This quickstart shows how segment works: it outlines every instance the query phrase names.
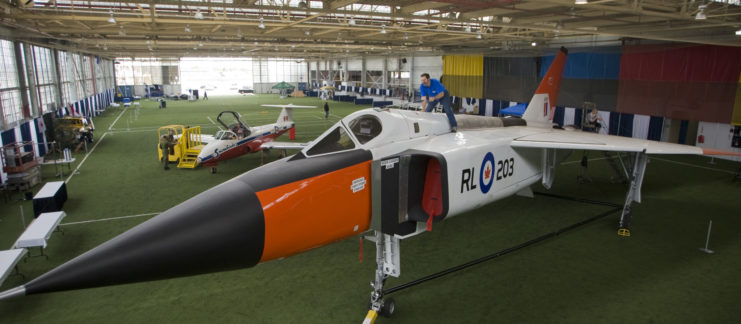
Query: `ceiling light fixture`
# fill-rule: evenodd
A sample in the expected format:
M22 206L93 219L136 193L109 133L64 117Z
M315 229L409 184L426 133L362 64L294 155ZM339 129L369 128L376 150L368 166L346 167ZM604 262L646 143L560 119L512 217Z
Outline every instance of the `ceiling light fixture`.
M190 33L192 31L190 26L191 25L187 24L184 29L184 31Z
M265 29L264 21L263 17L260 17L259 20L258 28L263 29Z
M536 45L537 47L537 42L533 41L531 44L531 46L535 47Z
M740 36L741 36L741 29L740 29L736 31L735 34L735 35Z
M699 11L697 13L695 17L696 20L703 20L707 19L707 17L705 13L705 9L707 8L707 5L699 5L698 7Z
M305 33L306 36L310 36L311 34L310 30L306 30Z
M197 19L204 19L204 17L201 11L199 10L201 9L197 9L194 15L194 18Z
M482 39L483 37L481 32L478 32L476 36L476 39Z
M354 18L351 18L348 22L349 25L356 25L356 22Z
M121 36L125 36L126 34L123 26L120 26L119 35Z
M298 6L298 8L306 9L308 6L306 2L304 1L300 1L297 6Z
M109 9L109 14L110 16L107 21L112 24L116 24L117 21L116 20L114 17L112 10Z
M387 32L385 27L387 26L383 25L382 24L382 28L380 32L382 34L386 34Z
M577 5L581 5L588 4L588 0L576 0L575 3Z

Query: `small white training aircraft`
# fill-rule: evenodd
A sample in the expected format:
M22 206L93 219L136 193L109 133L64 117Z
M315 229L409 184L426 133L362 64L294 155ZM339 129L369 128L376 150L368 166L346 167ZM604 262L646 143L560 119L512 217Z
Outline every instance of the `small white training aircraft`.
M308 144L304 143L275 142L274 139L295 127L292 115L293 109L300 109L317 108L313 106L302 106L290 104L288 105L261 105L265 107L283 108L276 123L251 127L245 124L238 113L233 111L223 111L218 115L217 120L225 129L218 131L201 151L197 158L198 162L205 167L211 167L211 172L216 172L216 166L220 162L246 154L272 148L283 149L303 149ZM224 120L229 117L233 120Z

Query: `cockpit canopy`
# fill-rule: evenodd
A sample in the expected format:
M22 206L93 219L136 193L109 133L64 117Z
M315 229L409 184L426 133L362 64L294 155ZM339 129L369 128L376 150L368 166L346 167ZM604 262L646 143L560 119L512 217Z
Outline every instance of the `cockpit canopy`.
M348 125L351 131L360 144L364 144L370 141L376 137L381 133L382 129L382 125L380 121L376 116L370 115L363 115L359 117L352 120Z
M217 140L232 140L237 139L237 135L233 132L228 130L219 130L213 137Z
M343 122L339 123L335 128L328 132L320 139L313 144L306 152L308 156L342 151L352 149L356 147L356 142L362 145L368 143L379 135L382 130L382 125L380 120L375 116L369 114L362 115L352 120L348 123L349 133Z

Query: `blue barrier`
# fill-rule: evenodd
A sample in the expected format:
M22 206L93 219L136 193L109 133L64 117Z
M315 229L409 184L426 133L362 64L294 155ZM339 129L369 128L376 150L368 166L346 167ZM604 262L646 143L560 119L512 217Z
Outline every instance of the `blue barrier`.
M373 107L382 107L390 105L394 104L393 103L392 101L374 101L373 103Z

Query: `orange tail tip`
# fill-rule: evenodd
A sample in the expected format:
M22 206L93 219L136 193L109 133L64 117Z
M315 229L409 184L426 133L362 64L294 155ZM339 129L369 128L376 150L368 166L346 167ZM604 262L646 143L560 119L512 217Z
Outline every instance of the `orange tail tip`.
M556 106L558 96L564 68L565 68L566 58L568 54L568 50L562 46L548 70L535 93L538 94L542 94L547 93L549 97L550 105L552 108Z
M541 82L522 117L530 123L541 125L551 125L560 88L562 76L566 61L568 51L563 46L556 56Z

